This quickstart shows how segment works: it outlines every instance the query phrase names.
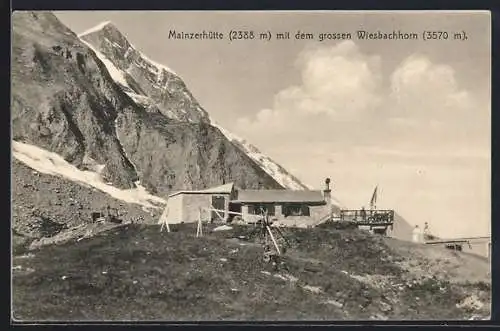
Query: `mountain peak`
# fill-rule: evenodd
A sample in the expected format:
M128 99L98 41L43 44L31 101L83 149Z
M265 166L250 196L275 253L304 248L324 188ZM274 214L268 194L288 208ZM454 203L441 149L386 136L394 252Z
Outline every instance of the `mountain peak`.
M135 51L135 55L140 57L151 65L155 67L160 71L164 69L174 75L178 75L173 70L166 66L150 59L141 52L133 45L130 42L122 32L110 21L105 21L93 27L78 35L80 39L94 46L94 48L99 49L105 48L110 45L104 46L101 44L112 44L114 48L118 47L118 53L123 53L122 55L125 57L132 55ZM104 52L104 54L109 55Z
M122 33L104 22L92 29L84 35L80 35L80 39L97 52L110 73L114 73L113 78L135 102L145 107L152 112L157 110L166 117L178 121L196 123L203 122L216 127L235 146L249 157L262 170L282 187L293 189L304 190L311 189L295 177L287 172L284 168L262 153L254 146L217 125L212 121L207 113L193 96L179 75L164 65L152 60L132 45Z

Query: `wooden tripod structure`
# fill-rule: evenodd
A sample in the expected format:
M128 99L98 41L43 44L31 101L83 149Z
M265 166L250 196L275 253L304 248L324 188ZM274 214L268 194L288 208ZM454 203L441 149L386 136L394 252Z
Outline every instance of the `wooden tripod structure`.
M164 227L166 227L167 231L167 232L171 232L170 229L169 224L167 220L165 220L165 221L161 223L160 233L161 232L162 232Z
M271 257L275 255L280 256L283 252L283 250L278 243L280 239L289 245L289 242L279 228L275 227L271 227L272 222L269 220L269 216L267 210L261 210L260 218L258 222L258 227L253 233L258 232L258 235L263 239L265 248L264 257L265 261L270 261ZM216 213L223 222L224 220L221 214L225 211L212 208L198 208L198 215L196 237L202 237L204 233L202 215L202 209L212 212L212 211ZM160 232L166 226L167 232L171 232L167 218L166 216L161 224ZM228 211L228 213L242 216L242 213ZM270 242L274 248L274 253L271 247Z
M279 228L275 227L271 227L272 222L269 220L269 216L266 209L266 211L261 211L261 220L259 220L257 229L251 234L257 233L263 239L264 247L264 261L269 263L274 255L274 257L282 255L284 252L283 247L282 249L278 243L278 240L282 240L289 245L289 241L288 241L283 233ZM271 247L274 247L274 252L273 250Z

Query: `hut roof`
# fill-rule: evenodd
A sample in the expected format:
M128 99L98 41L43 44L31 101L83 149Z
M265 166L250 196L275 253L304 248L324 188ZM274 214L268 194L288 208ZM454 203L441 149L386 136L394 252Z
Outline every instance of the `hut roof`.
M322 191L310 190L239 190L237 194L237 198L232 202L249 203L322 203L326 203L322 193Z
M234 183L230 183L226 184L201 190L181 190L169 195L169 197L170 197L181 194L231 194L232 191L234 187Z

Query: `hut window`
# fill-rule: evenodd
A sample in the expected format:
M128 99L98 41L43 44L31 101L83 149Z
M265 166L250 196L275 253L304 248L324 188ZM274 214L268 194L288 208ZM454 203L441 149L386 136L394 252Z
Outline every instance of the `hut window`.
M285 217L288 216L310 216L310 211L309 206L302 204L290 204L284 206L284 212Z
M260 215L262 211L266 211L266 209L269 216L274 216L275 214L275 208L274 204L253 204L248 206L248 213L251 214L255 214Z

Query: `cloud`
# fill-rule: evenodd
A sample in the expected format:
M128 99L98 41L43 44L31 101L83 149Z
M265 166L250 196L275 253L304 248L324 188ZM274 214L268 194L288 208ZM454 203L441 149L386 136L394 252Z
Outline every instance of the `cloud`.
M483 152L489 153L489 139L490 108L489 101L482 101L474 94L460 87L457 80L455 70L449 65L431 63L430 59L420 55L413 55L404 60L394 71L390 77L390 86L385 102L385 109L387 109L387 120L392 132L399 137L408 141L415 139L421 140L420 148L426 145L435 149L451 149L446 153L452 153L451 146L468 146L473 149L478 148Z
M400 65L392 74L390 80L391 83L388 101L394 113L392 115L406 118L423 119L434 119L434 122L453 120L457 115L462 116L467 112L471 112L474 105L473 97L465 90L459 88L455 76L453 68L447 65L439 64L434 64L426 57L419 55L413 55L404 60Z
M314 141L330 141L337 144L357 145L400 144L402 149L419 141L423 145L434 145L438 136L443 145L464 141L479 140L484 143L482 131L489 122L489 113L486 105L480 105L473 95L460 87L451 66L433 63L429 58L417 54L406 58L388 77L383 77L380 56L363 54L360 48L352 41L345 41L329 47L316 47L303 50L295 63L301 74L301 83L286 88L275 95L272 108L260 110L255 116L238 119L236 127L237 132L258 144L264 144L270 139L276 139L280 142L305 140Z
M378 90L381 82L380 69L380 58L375 56L367 56L362 54L357 46L351 41L347 41L328 48L317 48L308 49L300 55L297 64L302 70L302 86L285 90L280 94L277 105L278 109L283 105L289 107L295 105L302 114L327 114L336 119L348 117L369 111L379 103ZM283 104L284 100L288 101Z
M241 118L237 121L236 130L256 143L264 143L266 139L286 136L287 139L316 140L325 140L332 130L328 125L334 122L352 122L372 111L381 103L380 93L381 81L380 58L376 56L369 56L362 54L357 46L351 40L332 47L316 47L307 49L299 55L296 64L301 73L301 81L299 85L287 87L275 95L272 108L260 110L254 117L247 117ZM310 130L313 126L319 130Z
M381 83L380 68L380 58L376 56L368 56L361 53L357 45L351 41L346 41L330 47L314 47L306 49L300 54L295 64L301 72L301 84L297 86L291 86L281 91L275 96L273 110L277 112L290 112L308 115L313 114L327 114L333 116L343 116L343 113L369 110L379 101L378 92Z

